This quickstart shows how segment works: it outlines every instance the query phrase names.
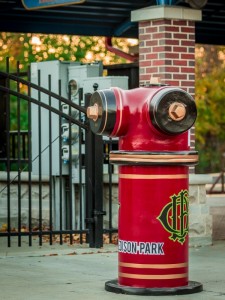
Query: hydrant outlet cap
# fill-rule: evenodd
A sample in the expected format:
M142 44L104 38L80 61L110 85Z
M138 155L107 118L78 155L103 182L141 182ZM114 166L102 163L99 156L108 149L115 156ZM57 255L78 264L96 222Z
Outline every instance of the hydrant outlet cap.
M178 88L166 87L155 94L150 102L149 109L149 113L151 122L155 128L162 132L172 135L180 134L190 129L196 120L197 114L196 104L190 94L189 94L183 90Z
M107 90L101 90L94 92L90 99L89 107L87 109L87 117L89 118L91 130L96 134L110 136L110 135L113 131L116 121L116 99L113 91L109 89Z

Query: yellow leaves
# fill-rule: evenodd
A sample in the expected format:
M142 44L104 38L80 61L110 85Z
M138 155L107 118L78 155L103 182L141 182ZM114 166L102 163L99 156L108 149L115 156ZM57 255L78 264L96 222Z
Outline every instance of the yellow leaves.
M35 45L41 45L42 41L41 43L40 36L33 36L30 41L30 44Z
M56 52L55 48L52 48L52 47L48 49L48 52L51 54L57 53Z
M198 45L195 50L195 57L198 58L203 58L205 53L205 50L203 46L198 47Z
M220 145L224 144L224 138L225 136L223 128L225 128L225 88L224 84L225 72L222 68L215 70L215 72L206 74L204 78L197 78L196 83L196 103L198 111L198 117L195 125L196 131L196 141L199 146L207 145L211 145L211 139L217 140Z
M101 37L93 36L95 37L81 36L59 35L52 34L48 35L40 34L26 34L4 33L0 33L0 61L4 61L4 56L13 57L14 61L11 65L12 68L16 67L16 61L20 60L24 70L30 62L57 59L68 61L80 61L84 63L89 63L98 60L102 61L106 65L126 62L126 60L106 50L105 45L105 37ZM113 38L113 44L123 51L127 52L129 51L129 47L138 44L138 39Z
M1 228L0 227L0 232L5 232L9 229L8 228L7 224L3 224Z
M93 61L93 55L94 57L93 52L89 51L88 51L85 56L85 59L88 61Z

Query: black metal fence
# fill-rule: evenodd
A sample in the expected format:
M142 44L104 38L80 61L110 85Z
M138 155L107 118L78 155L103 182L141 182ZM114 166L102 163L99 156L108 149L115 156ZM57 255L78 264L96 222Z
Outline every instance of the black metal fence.
M15 73L10 72L9 59L6 64L6 72L0 72L0 194L0 237L7 237L7 245L11 246L12 237L17 237L19 247L26 236L31 247L34 237L38 237L40 245L47 241L51 244L57 242L61 244L65 242L71 243L89 243L90 247L102 247L105 233L109 242L113 242L113 234L118 231L112 222L112 166L107 164L109 151L117 142L108 140L103 141L101 137L93 135L90 130L85 116L86 108L80 104L87 102L90 95L83 95L82 89L79 90L77 101L72 101L72 95L69 88L68 97L62 95L62 82L58 81L58 93L52 91L52 77L48 76L48 89L41 86L42 74L38 71L37 83L32 83L29 70L25 79L25 73L20 73L19 62ZM108 196L107 205L103 198L103 164L107 167L107 183L106 188Z

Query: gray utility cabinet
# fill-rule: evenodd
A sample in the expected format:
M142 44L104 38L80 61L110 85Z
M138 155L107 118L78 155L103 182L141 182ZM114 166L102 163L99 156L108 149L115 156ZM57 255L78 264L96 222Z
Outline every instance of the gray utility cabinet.
M64 164L61 162L62 150L59 145L62 131L60 127L60 122L62 125L66 123L65 119L60 120L59 116L53 113L50 114L48 110L44 108L39 108L38 105L32 104L32 161L33 159L32 170L33 174L37 174L41 171L42 175L49 175L49 164L50 150L52 153L52 170L51 175L55 176L60 175L60 164L62 163L62 175L68 175L68 165ZM50 87L52 92L59 94L59 81L61 81L61 95L66 98L68 98L68 92L69 74L68 67L77 67L86 76L99 76L99 65L79 65L81 63L53 61L47 61L45 62L31 63L31 82L37 84L47 89ZM32 97L39 100L44 103L49 104L49 96L43 93L38 94L37 90L32 89L31 94ZM62 109L58 100L51 97L51 106L60 110ZM77 97L73 98L76 103L77 101L78 94ZM49 140L50 134L51 129L51 141ZM38 154L41 148L41 156ZM40 78L38 74L38 73L40 73ZM40 120L38 119L40 114Z

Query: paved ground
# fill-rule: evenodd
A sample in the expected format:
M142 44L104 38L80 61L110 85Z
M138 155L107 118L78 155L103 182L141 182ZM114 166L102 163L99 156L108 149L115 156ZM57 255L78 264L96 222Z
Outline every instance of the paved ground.
M99 250L76 246L46 246L41 247L37 246L30 248L28 246L7 248L5 239L0 238L0 300L56 300L61 299L65 300L69 299L86 300L133 300L140 299L187 300L191 299L198 300L210 300L225 299L225 241L216 243L212 246L208 246L190 249L190 280L198 281L203 283L204 291L197 294L181 296L136 296L120 295L107 292L103 289L106 281L117 278L117 259L116 246L108 246L103 249Z

